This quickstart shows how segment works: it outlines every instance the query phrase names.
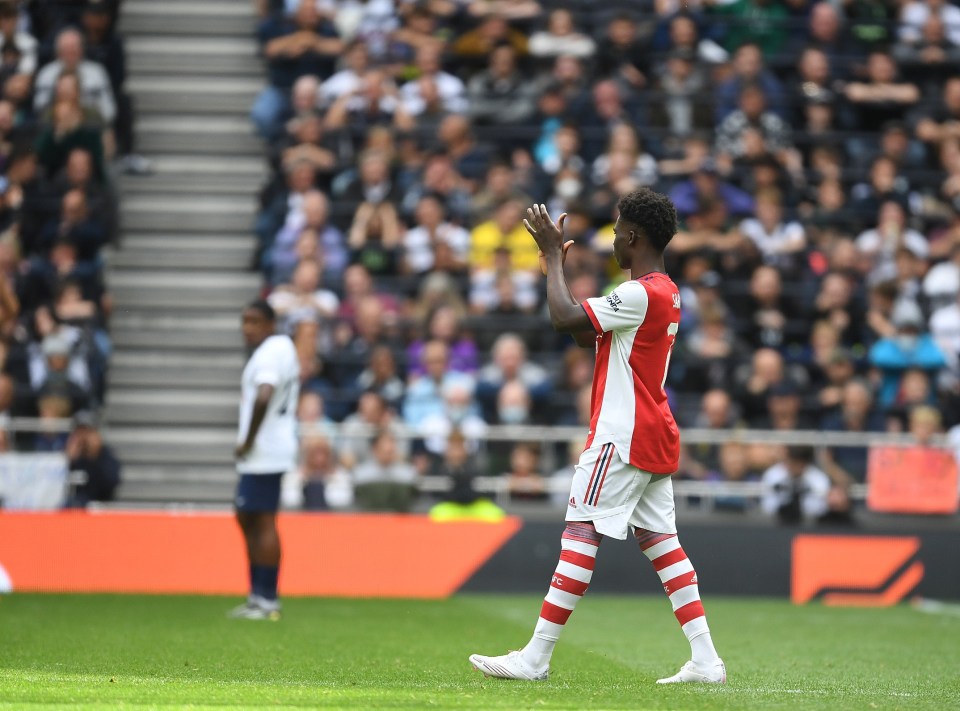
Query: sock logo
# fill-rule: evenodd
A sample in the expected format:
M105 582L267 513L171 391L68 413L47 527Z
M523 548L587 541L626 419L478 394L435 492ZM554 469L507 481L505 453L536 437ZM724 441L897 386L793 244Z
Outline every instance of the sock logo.
M562 580L559 576L555 575L552 578L552 584L558 588L562 587Z

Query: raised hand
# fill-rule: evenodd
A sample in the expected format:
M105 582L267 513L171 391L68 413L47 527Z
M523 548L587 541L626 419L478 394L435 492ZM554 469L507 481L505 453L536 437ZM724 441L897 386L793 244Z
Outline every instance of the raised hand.
M558 253L562 255L564 242L563 224L568 214L562 213L555 224L548 213L545 204L536 204L527 209L527 218L523 220L524 226L533 237L542 253L548 257L553 253Z

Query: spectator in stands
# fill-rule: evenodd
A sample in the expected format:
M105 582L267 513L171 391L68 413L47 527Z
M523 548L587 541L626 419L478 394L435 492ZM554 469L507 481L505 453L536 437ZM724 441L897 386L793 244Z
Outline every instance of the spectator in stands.
M0 42L5 48L14 47L18 56L14 73L22 75L31 75L37 70L38 43L36 38L28 32L22 31L19 25L19 12L15 3L5 3L0 6Z
M90 213L84 192L76 189L67 192L62 199L59 216L48 222L41 233L37 251L48 252L56 242L68 242L75 247L77 259L82 262L95 260L101 247L107 243L107 231L104 225L96 215Z
M737 378L737 400L740 404L744 419L752 426L759 424L767 412L767 398L771 389L782 382L787 378L783 358L779 352L771 348L760 348L755 351L749 368Z
M423 438L423 444L428 453L435 458L441 458L451 438L457 435L462 436L470 452L477 452L481 441L486 436L487 424L479 414L479 408L473 396L472 386L465 382L449 384L443 391L444 408L442 412L427 416L420 425L419 432Z
M299 261L302 246L301 242L306 232L310 235L322 260L323 273L329 277L339 276L347 263L348 255L343 235L329 220L329 201L321 191L308 190L300 194L292 192L287 199L289 209L282 227L276 232L268 257L274 283L283 283Z
M448 345L450 361L449 366L453 371L470 374L475 373L479 367L479 356L476 344L472 337L464 334L460 320L460 315L453 306L445 304L434 309L427 317L425 337L413 341L407 349L406 360L408 364L408 374L418 377L427 374L423 358L427 344L433 341L442 341Z
M538 303L538 279L535 273L530 270L516 270L513 266L512 253L508 247L498 247L493 254L493 265L489 268L475 268L471 271L470 282L470 299L471 311L478 314L499 314L504 315L530 313Z
M382 429L374 439L369 457L357 465L353 473L355 488L355 499L359 509L367 511L391 511L404 513L410 510L417 496L417 474L413 466L404 462L399 450L396 437L388 431Z
M747 42L736 49L732 62L732 76L721 84L718 90L715 119L717 125L722 125L724 121L741 106L743 90L748 87L758 87L764 96L768 110L781 119L786 118L785 103L785 89L774 73L764 66L764 60L759 45Z
M948 33L948 28L940 17L930 16L923 25L921 37L915 41L898 43L893 50L893 55L899 66L903 69L906 76L913 79L923 88L935 89L943 85L944 81L956 73L960 63L960 49L954 40L958 33Z
M931 108L920 108L917 113L915 135L926 144L936 146L949 139L960 138L960 77L953 77L944 82L941 100Z
M734 2L711 5L711 13L721 18L728 18L721 26L725 28L723 44L728 51L733 51L744 44L751 43L756 45L766 58L774 57L784 49L787 40L788 24L788 10L782 3L772 3L765 0L734 0Z
M802 446L792 446L786 448L786 455L782 461L765 471L762 478L764 492L761 503L764 513L776 517L779 522L785 524L796 524L815 521L826 515L830 509L828 499L831 488L830 478L813 464L814 456L812 447Z
M403 130L411 129L414 122L399 100L399 91L392 77L384 69L370 69L362 76L360 85L354 92L340 96L328 109L325 119L325 127L331 130L345 129L349 125L352 129L363 128L361 135L371 128L378 126L394 126Z
M691 426L703 429L723 430L736 429L740 424L732 399L726 390L717 388L705 392L700 403L700 409ZM699 480L709 479L712 475L726 470L721 465L722 447L716 444L706 443L696 443L685 446L681 470L683 476Z
M264 138L273 139L279 134L284 116L290 108L290 90L298 78L305 75L328 76L332 73L334 58L343 50L343 45L331 23L319 14L315 3L308 0L301 0L293 16L266 19L258 29L261 50L268 63L269 73L269 85L260 92L251 111L251 118L257 130Z
M368 391L361 394L357 400L357 410L343 420L338 445L340 460L348 468L353 468L369 454L377 432L388 431L396 435L398 448L404 456L409 455L409 441L403 438L403 426L387 400L381 395L373 391Z
M105 182L104 157L104 148L100 130L84 123L83 111L79 103L72 103L68 101L58 101L52 108L51 121L45 125L37 141L37 151L38 157L47 175L51 177L57 176L65 165L71 152L79 147L93 156L95 176L99 182Z
M317 345L323 325L329 324L339 309L339 299L331 290L321 288L321 267L316 261L305 260L299 263L295 269L290 283L281 285L267 298L279 318L282 330L290 334L293 338L302 363L310 363L315 359ZM330 336L326 334L324 340Z
M519 70L517 52L511 45L506 43L497 46L490 55L488 68L474 75L469 82L467 91L470 98L469 117L479 125L491 125L514 124L523 122L534 113L535 85L526 79Z
M811 7L809 17L808 36L799 38L803 45L815 48L825 53L830 60L830 64L838 78L845 79L852 73L860 57L860 48L849 40L837 8L829 2L819 1Z
M879 369L882 377L878 399L880 406L887 409L897 401L904 373L911 368L916 368L926 372L932 376L947 364L945 357L930 334L926 332L922 311L913 301L901 300L895 306L890 320L896 331L895 336L880 339L870 350L869 357L871 365Z
M523 205L514 200L509 200L497 206L492 219L475 227L471 233L471 247L469 263L473 269L483 269L495 266L495 253L498 248L505 247L509 252L511 267L516 270L532 270L539 269L536 244L531 240L522 223Z
M764 263L776 267L786 274L797 274L802 266L802 257L808 245L804 228L798 221L785 221L782 196L773 188L762 192L755 197L756 218L749 218L740 223L740 232L753 243Z
M415 213L415 226L407 230L403 238L404 264L406 271L421 274L431 271L435 267L437 246L441 243L449 247L458 268L466 267L470 244L470 236L467 230L446 220L444 203L436 196L427 194L419 200Z
M540 471L540 451L537 445L530 443L518 443L513 447L510 457L510 469L505 475L508 479L508 489L511 500L518 501L541 501L547 499L546 482Z
M399 374L396 359L388 346L378 346L373 349L370 354L368 367L362 371L357 381L358 388L363 392L373 392L379 395L394 412L399 412L405 391L405 385Z
M758 132L766 149L776 155L782 154L792 147L790 128L780 117L766 110L766 97L762 89L755 85L745 85L741 92L737 110L727 115L717 128L717 136L716 147L721 159L727 161L744 157L747 153L746 134L750 131Z
M922 40L925 28L931 18L937 18L942 24L950 41L954 45L960 45L960 9L951 3L940 0L912 0L903 4L898 31L898 35L901 41L915 44Z
M648 48L639 36L637 23L633 16L627 13L621 13L612 17L603 29L603 38L597 47L596 60L598 77L626 81L633 88L640 89L646 86L650 70Z
M82 480L74 489L68 505L82 507L91 502L108 502L114 500L118 488L121 482L121 464L110 447L105 444L93 417L88 413L79 413L74 419L73 430L66 443L64 453L67 458L70 472L82 472Z
M354 94L362 85L362 78L370 67L370 58L367 46L363 41L354 40L347 45L342 55L341 60L342 65L339 71L323 81L318 90L316 101L321 109L327 109L341 97Z
M722 303L705 305L700 312L698 327L689 331L677 364L682 368L682 382L684 390L699 390L717 387L724 387L733 368L748 357L748 352L730 324L731 320L729 309Z
M866 433L883 431L884 427L883 419L873 407L873 395L868 385L860 380L851 380L842 389L840 411L825 418L820 427L828 432ZM863 483L866 479L868 449L865 447L831 447L824 450L822 458L823 468L835 485L848 486L853 483Z
M304 439L301 446L302 454L301 458L302 462L299 473L302 493L302 506L304 510L317 511L348 509L353 504L353 485L349 473L338 464L330 441L324 436L309 436Z
M707 158L695 170L690 178L675 185L670 191L669 195L681 217L686 217L696 212L700 205L718 199L724 203L728 214L743 217L754 214L754 202L750 196L735 186L720 179L716 161Z
M504 333L497 338L492 349L492 361L481 369L478 376L477 397L483 406L487 421L492 421L497 413L499 392L510 381L518 381L525 387L533 406L547 400L552 388L547 372L540 366L528 359L526 347L522 339L514 333ZM507 419L515 416L517 410L513 410ZM516 407L517 403L511 401L510 407Z
M353 222L348 233L347 245L350 251L350 262L362 264L374 276L397 276L401 271L401 262L402 226L394 204L389 201L373 202L365 201L360 204L355 213Z
M876 227L863 232L855 239L858 252L869 260L868 264L875 275L880 278L892 278L896 273L894 262L897 252L903 248L921 258L926 258L929 254L929 244L923 235L907 226L904 208L896 200L887 200L881 204L876 220Z
M403 85L400 91L400 97L405 113L412 117L417 117L424 113L427 108L422 89L424 80L432 81L438 98L444 112L451 113L465 113L469 106L466 89L463 82L457 77L441 69L441 54L442 48L433 44L428 44L416 49L416 78Z
M529 52L531 56L539 58L551 58L563 54L585 59L593 56L596 51L596 45L593 39L577 29L572 12L564 8L556 8L548 14L546 29L531 34L529 45Z
M443 413L445 408L443 394L444 390L457 384L472 389L473 381L471 377L463 373L458 373L450 368L450 353L448 345L442 341L429 341L424 347L421 361L426 374L420 377L413 377L408 383L403 405L403 415L405 422L411 426L419 427L428 416Z
M39 396L48 395L67 398L70 407L68 417L79 411L90 409L90 381L89 366L78 329L67 326L57 327L47 308L37 310L36 319L39 333L44 334L41 344L31 344L29 366L30 384Z
M491 13L482 19L479 25L463 34L452 43L451 48L452 53L460 59L468 62L488 57L496 46L503 43L509 43L520 55L526 55L528 48L528 39L523 33L511 27L503 15ZM521 5L530 3L517 3Z
M672 135L680 137L687 136L695 130L704 130L713 126L713 112L703 96L707 83L707 76L696 60L696 56L690 49L675 49L669 55L657 73L657 87L663 96L664 101L658 123L667 128Z
M848 83L845 88L845 96L857 111L859 126L882 126L888 121L901 119L905 111L918 102L921 93L915 84L899 80L897 67L890 55L875 50L869 55L866 81Z
M79 31L72 29L65 29L59 34L56 41L56 60L42 67L35 80L34 109L40 113L52 105L57 81L62 74L75 74L81 91L80 102L84 108L96 109L103 121L108 125L112 125L116 117L117 109L109 77L103 66L98 63L84 59L84 49L83 38Z
M734 305L734 310L738 317L736 321L738 334L748 343L757 348L761 347L780 348L788 344L794 344L802 339L805 326L800 309L793 300L784 294L783 283L780 272L772 266L763 266L756 269L751 277L749 297L743 303Z
M754 426L758 428L784 432L812 429L816 423L803 412L803 402L799 388L790 380L786 379L768 389L767 396L767 416Z

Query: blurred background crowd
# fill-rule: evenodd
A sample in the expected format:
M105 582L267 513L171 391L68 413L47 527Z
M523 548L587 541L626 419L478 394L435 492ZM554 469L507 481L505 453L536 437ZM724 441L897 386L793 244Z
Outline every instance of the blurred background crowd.
M587 425L593 356L549 329L535 246L520 222L532 201L569 214L567 277L578 300L610 291L625 277L610 257L616 199L625 192L646 185L673 197L682 227L667 253L667 269L683 292L683 321L667 384L675 416L687 428L912 432L923 443L960 422L960 7L944 0L690 0L613 0L599 4L576 0L261 0L262 21L257 30L269 79L252 108L252 120L268 147L273 176L260 195L257 262L270 300L296 343L304 372L305 474L323 504L322 482L390 478L409 483L426 472L471 470L511 476L515 498L544 498L544 480L576 456L578 442L558 453L536 443L486 447L479 461L477 443L489 425ZM866 449L835 448L813 455L733 442L686 448L680 477L704 480L757 480L774 466L817 469L836 496L866 476ZM331 422L376 428L376 437L335 445L322 431ZM396 434L403 425L419 433L412 446Z
M117 201L112 178L120 172L143 173L150 169L146 161L133 153L133 105L124 91L125 63L123 41L114 30L118 0L35 0L31 2L0 1L0 365L0 451L66 452L72 469L88 473L76 491L77 500L110 499L119 480L119 464L98 433L95 414L103 401L111 347L108 330L111 302L103 277L102 247L117 241ZM12 418L40 418L39 426L7 430Z

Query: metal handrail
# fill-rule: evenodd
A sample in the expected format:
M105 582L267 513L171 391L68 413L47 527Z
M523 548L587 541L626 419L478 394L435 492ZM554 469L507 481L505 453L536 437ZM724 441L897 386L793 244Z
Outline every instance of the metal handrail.
M911 435L902 433L868 432L842 432L819 430L782 431L778 430L681 428L681 440L682 444L723 444L729 442L811 446L816 448L833 447L867 447L877 445L901 447L913 446L918 443ZM489 425L477 439L498 442L525 442L566 443L585 439L587 435L585 428L579 426ZM370 437L377 433L378 427L370 425L356 425L347 430L340 423L301 425L301 436L334 436L338 439L354 439ZM390 427L399 437L411 440L432 435L420 429L401 424ZM949 450L951 446L943 435L938 435L927 446Z

